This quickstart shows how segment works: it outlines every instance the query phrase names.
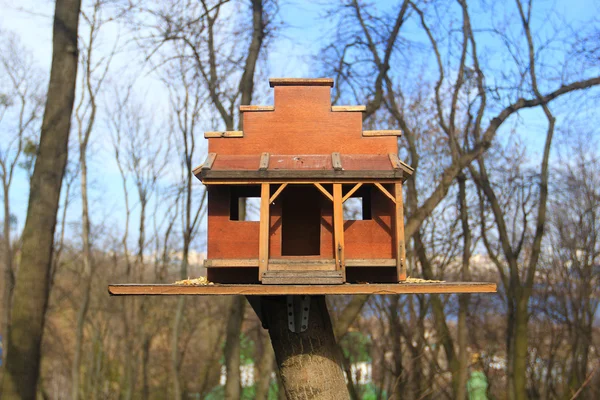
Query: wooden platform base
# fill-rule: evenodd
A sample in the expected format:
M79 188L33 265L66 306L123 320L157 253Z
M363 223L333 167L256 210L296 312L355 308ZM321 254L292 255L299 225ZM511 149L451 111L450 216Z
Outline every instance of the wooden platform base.
M301 270L303 271L291 270L274 270L272 271L267 271L263 274L262 283L272 285L274 284L289 285L320 284L328 285L335 284L344 284L344 279L341 271Z
M376 294L384 295L399 294L453 293L496 293L496 284L484 282L419 282L417 283L373 284L310 285L273 285L251 284L216 284L204 286L188 286L169 284L121 284L109 285L108 290L111 295L255 295L265 296L274 295L343 295Z

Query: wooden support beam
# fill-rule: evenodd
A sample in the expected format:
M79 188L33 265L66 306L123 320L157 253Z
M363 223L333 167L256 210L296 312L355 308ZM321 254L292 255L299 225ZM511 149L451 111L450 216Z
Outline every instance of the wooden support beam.
M285 258L269 258L269 271L274 270L311 270L320 271L335 270L335 259L326 259L307 260L305 259L297 260ZM258 258L211 258L204 261L204 268L254 268L258 267ZM354 258L350 259L346 259L346 268L360 267L367 268L392 267L396 267L396 258Z
M367 130L362 132L362 136L365 137L369 137L388 136L401 136L403 131L399 130Z
M269 201L269 205L270 204L275 200L288 184L286 183L282 183L284 184L281 184L274 194L270 197Z
M332 112L365 112L366 110L366 106L364 105L348 105L344 106L332 106L331 109Z
M343 170L340 153L338 152L333 152L332 155L332 164L335 171L339 171Z
M201 167L201 170L211 170L217 156L217 153L209 153L207 156L206 160L204 162Z
M269 266L269 271L336 271L335 261L333 260L328 264L318 264L304 263L306 264L298 263L287 263L277 264L273 262L273 259L270 259Z
M342 191L342 184L337 183L333 185L333 210L334 240L334 248L336 264L336 269L342 271L343 281L346 281L344 246L344 227L343 214Z
M270 215L269 211L270 205L270 183L261 183L261 198L260 217L259 240L259 275L258 280L261 281L264 272L268 271L269 253L269 242L270 220Z
M302 178L288 178L284 179L268 178L261 178L242 180L230 179L232 180L211 179L203 178L202 180L205 185L259 185L264 182L268 182L272 184L281 184L286 183L291 184L314 185L316 179L309 180ZM356 183L357 179L339 179L319 179L317 183L324 184L329 184L338 183L349 184ZM361 179L361 183L366 184L375 184L376 182L388 184L392 184L398 181L398 178L390 179Z
M313 78L309 79L303 78L269 78L270 87L281 86L326 86L333 87L334 83L333 78Z
M263 276L263 284L271 285L286 284L304 284L308 285L321 284L331 284L329 285L344 284L341 271L303 270L293 271L295 270L270 270Z
M342 199L342 203L343 203L355 193L362 185L362 183L357 183Z
M396 261L397 276L399 282L406 280L406 261L405 250L404 227L403 201L402 198L402 183L396 183L394 186L395 203L394 224L394 238Z
M270 259L269 266L269 271L279 270L294 271L335 271L335 259L292 259L282 258L280 259Z
M395 203L396 203L396 197L391 194L379 182L375 182L375 186L379 188L379 190L391 200Z
M269 270L294 270L298 269L311 270L335 270L335 259L303 259L269 258ZM203 263L205 268L254 268L258 267L259 263L258 259L205 259ZM396 258L392 259L345 259L345 267L396 267Z
M204 132L204 136L206 139L215 138L241 138L245 137L243 131L211 131L209 132Z
M332 195L319 183L316 183L315 181L314 186L316 187L331 201L334 201L334 199Z
M261 171L265 171L268 169L269 165L270 154L267 152L263 152L261 155L261 157L259 166L259 170Z
M125 284L109 285L108 290L111 295L244 295L248 296L301 295L346 295L369 294L389 295L397 294L436 293L496 293L496 284L485 282L423 282L407 283L377 284L353 284L331 285L274 285L252 284L218 284L202 286L189 286L169 284Z
M335 171L332 169L296 169L288 170L271 168L265 171L260 171L256 169L240 170L230 170L222 169L212 171L203 176L203 179L223 180L227 179L236 180L257 180L276 179L286 181L295 179L310 180L334 180L343 179L350 180L354 182L373 180L396 180L405 178L405 173L402 171L389 169L387 170L341 170Z
M274 106L254 105L242 105L238 108L240 112L253 112L270 111L274 111Z

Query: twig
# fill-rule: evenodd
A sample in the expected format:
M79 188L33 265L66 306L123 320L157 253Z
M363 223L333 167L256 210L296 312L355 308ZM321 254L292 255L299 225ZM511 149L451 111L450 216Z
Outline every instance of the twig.
M597 370L598 368L598 366L596 366L591 372L583 383L580 387L574 394L571 398L570 400L572 400L576 399L586 386L590 383L591 379Z

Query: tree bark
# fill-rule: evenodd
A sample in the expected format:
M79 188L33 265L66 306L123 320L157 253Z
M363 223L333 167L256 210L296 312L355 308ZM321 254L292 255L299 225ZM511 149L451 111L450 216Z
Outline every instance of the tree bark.
M290 400L323 399L333 400L340 399L349 400L349 394L347 389L341 361L337 355L336 343L324 296L312 296L309 314L309 321L307 330L301 333L293 333L288 328L288 320L286 300L285 296L261 297L263 316L266 320L275 355L276 362L286 396Z
M91 285L91 277L86 281L83 293L83 298L78 311L77 317L76 332L75 336L76 336L73 362L72 366L71 375L72 382L71 383L71 400L79 400L80 385L79 382L79 373L81 361L81 357L83 345L84 327L88 309L89 309Z
M467 319L469 302L470 298L469 294L460 294L458 300L459 304L457 341L458 343L458 372L456 389L455 394L457 400L463 400L467 398L466 388L468 376L468 352L467 350L468 342ZM466 176L462 172L458 178L459 192L458 199L462 231L463 233L463 254L461 276L462 281L470 281L470 261L472 241L472 237L469 222L469 218L467 206L466 183Z
M11 330L8 337L7 369L3 378L3 399L35 399L40 366L41 345L49 293L49 280L52 260L54 233L61 189L68 153L68 143L75 92L78 58L78 27L80 7L80 0L56 0L53 30L53 52L50 82L40 138L39 150L31 182L31 189L27 216L22 238L22 255L19 272L16 280L11 315Z
M182 397L180 378L180 371L179 340L181 326L184 316L183 316L185 305L185 296L180 296L178 300L176 311L175 313L173 329L171 336L171 368L173 384L173 399L180 400Z
M244 313L246 300L243 296L235 296L232 302L226 332L226 340L224 352L225 357L226 371L225 399L237 399L241 398L241 383L240 360L240 336L241 328L244 317Z
M354 295L350 301L343 310L338 317L334 325L334 331L336 339L341 339L347 332L350 327L356 319L360 313L363 307L369 299L369 295Z
M265 337L262 354L260 359L258 372L260 375L256 379L256 383L255 400L267 400L269 392L274 362L274 353L272 347L268 341L269 339Z
M7 183L3 183L4 191L4 233L3 237L4 251L4 274L2 305L2 317L0 331L3 341L7 340L10 323L10 310L14 285L13 258L10 233L10 215L9 188ZM2 354L5 359L7 354ZM3 377L0 374L0 379Z
M529 397L527 393L528 350L528 325L529 315L528 306L529 296L524 298L518 297L515 315L514 335L513 339L514 343L513 354L508 360L512 363L514 400L525 400Z
M82 273L83 281L85 285L83 289L83 298L80 304L77 316L75 348L71 374L72 378L71 400L79 400L79 373L81 361L81 355L83 344L84 328L90 301L90 295L92 275L92 256L90 238L90 225L88 193L87 154L87 147L90 134L93 126L96 107L94 101L91 101L92 115L89 121L84 136L81 131L82 127L80 126L79 140L80 144L79 148L80 152L79 160L80 164L81 193L82 211L82 232L81 236L83 247L83 268ZM87 80L88 84L90 79L88 75ZM93 95L90 90L91 97Z

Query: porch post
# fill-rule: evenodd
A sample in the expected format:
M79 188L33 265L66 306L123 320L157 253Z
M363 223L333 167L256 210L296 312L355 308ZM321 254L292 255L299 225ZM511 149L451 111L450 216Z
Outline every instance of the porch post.
M344 235L343 216L342 185L339 183L333 183L333 212L334 240L335 250L336 270L340 270L342 273L343 281L346 281L345 259L344 252Z
M263 273L268 270L269 250L269 241L270 219L269 211L270 201L270 183L261 183L261 195L260 218L259 243L259 281L262 281Z
M402 183L400 182L394 184L395 209L394 216L394 238L396 258L397 276L399 282L406 280L406 269L405 252L404 229L403 201L402 198Z

